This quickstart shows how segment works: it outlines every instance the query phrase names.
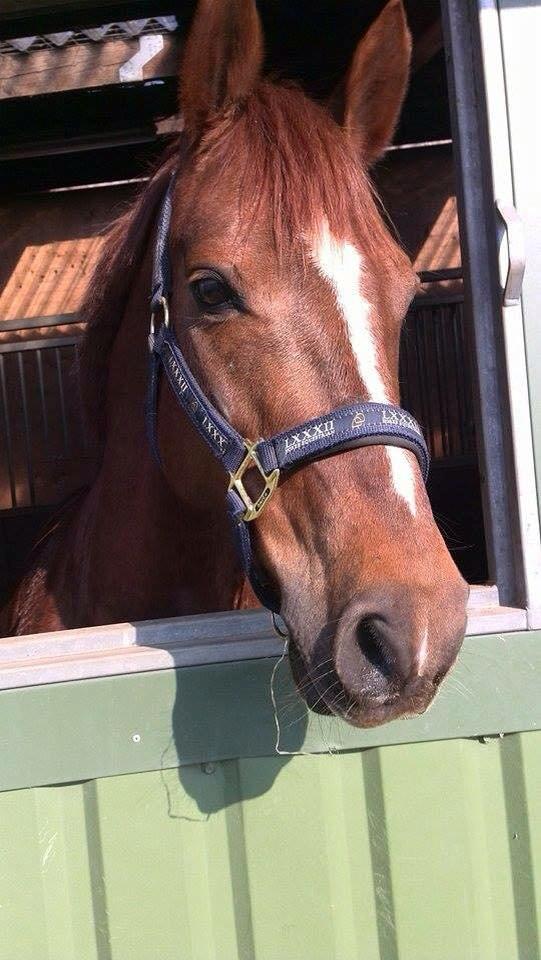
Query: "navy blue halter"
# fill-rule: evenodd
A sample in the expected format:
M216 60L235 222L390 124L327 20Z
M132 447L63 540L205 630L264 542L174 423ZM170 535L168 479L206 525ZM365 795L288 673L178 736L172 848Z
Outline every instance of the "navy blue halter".
M244 571L261 603L276 613L280 606L273 590L261 577L254 562L249 522L258 517L276 489L281 475L312 461L362 446L387 444L406 448L416 455L425 483L429 467L429 455L420 427L411 415L397 406L372 402L360 402L341 407L268 438L253 442L242 437L211 403L190 371L169 321L168 298L171 286L171 267L168 246L173 186L171 182L163 202L158 221L154 259L149 342L150 364L147 403L147 425L150 445L157 462L161 463L157 441L158 386L163 368L177 402L229 475L227 507ZM261 477L262 488L254 502L246 490L243 481L245 472L255 469Z

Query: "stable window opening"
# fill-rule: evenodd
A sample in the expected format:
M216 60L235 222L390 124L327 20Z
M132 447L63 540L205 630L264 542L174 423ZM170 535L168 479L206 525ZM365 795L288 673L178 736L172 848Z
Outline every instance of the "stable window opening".
M405 3L414 40L411 82L394 142L375 170L375 184L388 216L414 264L421 285L405 319L400 356L401 401L423 425L432 458L429 494L436 519L457 565L472 587L469 633L526 628L539 566L539 534L531 456L511 441L523 409L517 407L517 355L506 350L493 204L490 158L495 136L484 120L486 105L475 98L466 65L473 56L481 82L500 67L483 59L483 34L458 0L427 4L412 0ZM176 85L173 65L154 81L112 82L100 88L41 89L13 99L7 95L0 174L7 187L0 199L4 255L0 267L0 576L3 595L20 574L40 526L64 500L92 481L99 455L86 434L76 360L83 329L77 314L106 229L145 178L147 162L161 153L173 119ZM316 98L327 99L350 59L353 44L383 4L320 4L317 9L304 0L291 4L261 3L268 50L268 67L299 82ZM186 26L171 15L150 21L146 33L162 36L173 63ZM5 42L0 57L19 58L21 72L34 50ZM36 38L35 50L54 58L58 48ZM79 31L73 31L73 43L98 43ZM66 116L78 116L77 129L66 133ZM118 25L98 42L118 42ZM527 553L522 533L527 523L531 532Z

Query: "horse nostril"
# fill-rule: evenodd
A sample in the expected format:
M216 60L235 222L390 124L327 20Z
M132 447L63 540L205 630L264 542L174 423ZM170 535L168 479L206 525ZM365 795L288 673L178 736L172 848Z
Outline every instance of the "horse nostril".
M358 624L356 628L356 641L367 663L372 666L377 673L387 681L391 681L396 671L393 654L383 636L382 631L377 619L373 617L365 617Z
M409 638L408 623L404 623L399 605L386 596L366 595L353 599L343 613L335 641L334 654L335 670L348 693L360 702L381 703L395 701L403 693L415 668L412 645Z

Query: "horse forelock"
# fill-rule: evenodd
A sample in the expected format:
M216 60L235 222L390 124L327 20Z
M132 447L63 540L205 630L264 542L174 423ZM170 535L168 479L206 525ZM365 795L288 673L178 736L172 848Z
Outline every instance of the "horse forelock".
M360 157L356 155L351 137L335 122L328 109L308 98L296 85L262 81L241 106L235 106L211 119L196 149L196 159L203 173L208 167L224 176L235 176L239 185L239 200L246 219L268 215L271 221L275 248L279 254L285 245L318 232L323 222L327 223L335 235L343 237L355 235L366 252L381 255L382 248L392 248L376 208L377 199Z

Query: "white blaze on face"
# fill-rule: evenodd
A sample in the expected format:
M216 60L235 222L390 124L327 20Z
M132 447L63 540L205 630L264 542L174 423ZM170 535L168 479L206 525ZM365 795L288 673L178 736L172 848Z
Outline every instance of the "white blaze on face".
M422 636L417 659L417 664L419 672L420 672L425 662L427 656L428 648L428 622L424 629Z
M344 320L361 379L372 402L389 403L378 365L378 352L370 321L371 306L361 293L362 257L357 248L347 241L339 241L330 232L328 223L325 219L311 245L311 256L319 272L330 284ZM408 453L397 447L385 446L395 491L406 503L414 517L416 512L414 469Z

